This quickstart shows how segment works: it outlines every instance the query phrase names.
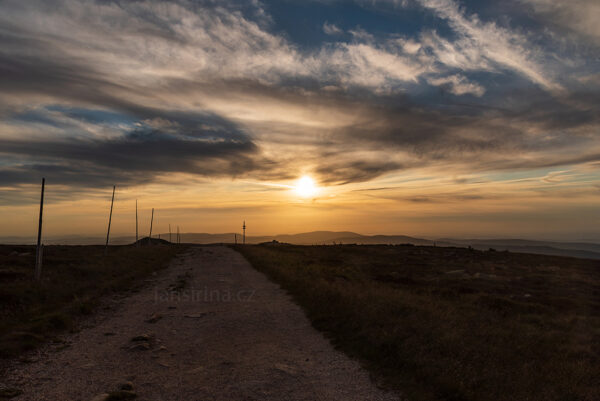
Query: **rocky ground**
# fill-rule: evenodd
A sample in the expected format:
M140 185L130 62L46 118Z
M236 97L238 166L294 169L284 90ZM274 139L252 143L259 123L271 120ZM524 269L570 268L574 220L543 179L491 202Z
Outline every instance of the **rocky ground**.
M153 277L146 288L127 297L112 300L106 308L88 322L88 326L39 352L14 364L3 379L4 393L0 397L16 400L123 400L130 399L163 401L180 400L398 400L400 395L377 388L359 364L334 349L324 337L312 327L300 308L278 287L252 268L241 255L226 247L194 247L187 253L174 260L170 268Z

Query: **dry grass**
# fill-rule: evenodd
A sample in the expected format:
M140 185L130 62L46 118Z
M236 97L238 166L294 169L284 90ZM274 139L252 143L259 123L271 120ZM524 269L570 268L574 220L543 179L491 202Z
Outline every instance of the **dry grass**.
M600 262L570 258L454 248L403 246L316 246L260 245L236 247L254 266L287 289L305 310L315 326L327 333L335 344L347 353L362 360L374 373L416 400L600 400Z
M0 246L0 357L11 357L36 347L44 342L54 338L57 333L75 328L73 322L83 315L91 313L102 295L134 288L138 279L167 266L172 257L183 248L175 246L154 246L150 247L118 246L110 247L107 257L103 256L104 246L47 246L44 250L44 261L42 279L39 283L33 280L35 260L35 246Z

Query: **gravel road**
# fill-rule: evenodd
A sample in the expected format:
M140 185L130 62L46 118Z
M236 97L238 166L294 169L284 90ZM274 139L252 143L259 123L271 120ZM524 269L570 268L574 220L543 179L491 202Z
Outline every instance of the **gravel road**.
M169 268L157 274L138 292L111 302L113 306L97 313L80 332L65 337L65 342L51 345L32 360L17 364L7 372L6 384L22 389L24 393L12 400L35 400L88 401L118 389L123 383L131 382L124 387L132 386L138 400L168 401L235 400L399 400L398 394L384 391L375 386L360 365L334 349L324 337L312 327L302 311L284 291L250 266L240 254L226 247L194 247L174 260Z

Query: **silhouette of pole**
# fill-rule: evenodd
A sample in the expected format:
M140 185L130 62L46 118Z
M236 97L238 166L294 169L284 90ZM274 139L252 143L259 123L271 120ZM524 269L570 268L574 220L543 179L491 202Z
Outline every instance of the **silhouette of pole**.
M136 198L136 209L135 213L136 223L136 246L138 247L140 246L139 242L139 238L138 221L138 201Z
M177 227L177 238L176 240L178 245L180 242L180 230L178 225Z
M171 231L171 226L169 223L169 242L172 242Z
M153 223L154 209L153 207L152 209L151 222L149 236L149 242L148 240L149 246L151 243L151 239Z
M237 244L237 235L238 234L234 233L234 242L236 246Z
M244 219L243 226L243 243L245 246L246 230L246 226L245 221Z
M40 280L41 276L42 262L42 249L41 239L42 233L43 211L44 196L45 186L45 178L42 178L42 183L40 203L39 219L38 230L37 244L36 253L35 278L36 280Z
M104 254L106 255L107 254L109 239L111 224L113 208L114 200L116 185L114 185L113 188L111 203L108 226L107 233L105 248Z

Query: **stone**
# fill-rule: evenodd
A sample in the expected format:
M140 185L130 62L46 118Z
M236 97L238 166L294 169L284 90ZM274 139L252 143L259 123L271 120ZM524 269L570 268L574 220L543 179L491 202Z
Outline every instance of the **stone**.
M112 392L108 394L108 398L106 398L106 401L125 401L132 400L136 398L137 398L137 394L135 392L127 390L120 390L118 391Z
M459 269L461 270L454 270L445 272L445 274L449 275L460 274L464 273L466 271L463 269Z
M141 342L139 343L134 345L129 348L130 351L143 351L150 350L151 348L150 344L147 342Z
M201 313L199 314L188 314L184 315L184 317L189 318L201 318L207 315L205 314L207 313Z
M150 318L145 321L148 323L155 323L159 321L163 316L160 314L154 313Z
M151 335L147 334L144 334L133 337L131 340L131 342L137 342L150 341L152 337Z
M127 381L119 385L120 390L130 391L134 391L133 390L134 387L132 382L131 381Z

